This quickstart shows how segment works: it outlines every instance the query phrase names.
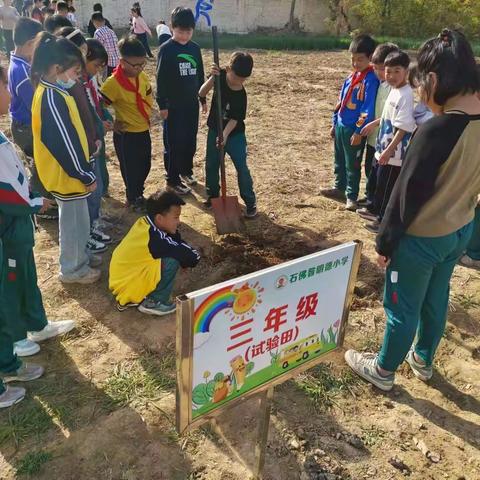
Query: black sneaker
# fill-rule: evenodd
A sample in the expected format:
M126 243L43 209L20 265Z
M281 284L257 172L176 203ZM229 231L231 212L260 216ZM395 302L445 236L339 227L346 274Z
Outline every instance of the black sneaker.
M377 234L379 230L380 224L378 221L376 221L364 225L364 229L365 227L369 232Z
M97 241L107 245L112 243L112 238L108 235L103 232L97 227L92 227L91 230L91 238L92 238Z
M186 195L190 193L192 189L183 183L181 183L177 185L167 185L167 190L177 194L180 195Z
M255 206L247 207L244 214L245 218L254 218L256 217L258 213L257 211L257 207L254 205Z
M191 186L196 185L198 182L195 176L193 174L191 175L181 175L180 177L185 184Z
M366 197L364 197L357 202L360 207L369 207L374 203Z

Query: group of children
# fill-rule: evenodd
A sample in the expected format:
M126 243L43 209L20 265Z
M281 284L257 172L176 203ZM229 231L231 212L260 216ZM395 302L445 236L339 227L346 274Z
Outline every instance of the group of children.
M352 59L353 73L344 81L333 117L333 125L331 133L335 143L335 188L321 190L323 195L331 198L346 199L346 210L356 211L361 217L369 221L365 226L370 232L377 233L379 226L399 174L409 141L415 129L434 115L420 102L415 106L413 88L409 81L409 75L413 72L408 54L390 42L376 46L375 42L369 35L359 35L352 42L349 49ZM358 200L360 185L362 158L366 146L365 160L366 190L366 197Z
M128 205L143 213L114 251L110 265L110 286L120 311L133 306L146 313L163 316L176 308L170 296L178 269L196 266L200 255L181 239L178 229L183 201L180 196L190 192L190 185L196 183L193 170L200 105L207 114L206 98L213 85L213 76L220 75L223 123L217 126L214 96L208 123L209 128L206 167L208 200L219 195L219 169L218 129L222 127L225 150L231 156L238 173L240 192L246 204L246 217L256 216L256 202L251 176L246 163L245 119L247 108L247 97L243 84L252 73L253 59L248 53L235 53L226 69L212 67L212 77L205 82L201 51L191 40L195 24L191 9L179 7L171 14L172 37L161 45L157 71L157 99L164 122L165 162L167 189L144 199L144 187L151 165L151 115L154 97L148 77L144 72L147 53L142 42L132 35L121 39L113 50L106 50L101 33L107 22L100 11L93 13L94 37L87 39L61 15L52 15L43 24L30 18L21 18L16 23L13 34L14 48L8 74L3 70L0 80L0 100L8 104L7 87L11 96L12 136L25 155L30 169L30 181L16 150L4 135L0 136L0 170L2 177L0 196L2 263L0 305L0 396L0 409L20 401L25 394L24 388L7 388L3 382L33 380L43 374L43 367L33 364L22 364L18 358L35 354L39 349L38 342L67 332L75 326L73 321L47 322L37 281L34 255L34 215L52 212L50 218L59 217L59 280L63 283L88 284L100 279L101 256L112 239L99 228L107 224L100 215L102 197L107 193L108 177L105 160L105 134L111 130L125 186ZM108 78L102 83L102 70L110 66ZM114 120L107 107L113 108ZM111 61L118 54L116 65Z

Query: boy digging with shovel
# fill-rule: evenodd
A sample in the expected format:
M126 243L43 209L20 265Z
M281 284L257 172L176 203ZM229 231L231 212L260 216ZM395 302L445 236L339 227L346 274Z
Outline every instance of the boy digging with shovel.
M231 158L237 171L238 184L241 197L246 204L245 218L252 218L257 215L256 198L253 188L253 181L247 163L247 145L244 121L246 117L247 105L247 94L243 85L252 72L253 66L253 60L250 54L242 52L236 52L231 55L229 66L222 70L216 65L212 65L212 76L204 83L199 92L199 101L205 104L207 95L213 87L215 76L220 76L220 85L223 120L223 144L225 151ZM205 204L209 209L211 206L211 200L218 197L220 192L219 177L220 160L218 138L218 128L215 109L217 99L214 93L207 123L209 128L207 140L206 165L206 187L208 198Z

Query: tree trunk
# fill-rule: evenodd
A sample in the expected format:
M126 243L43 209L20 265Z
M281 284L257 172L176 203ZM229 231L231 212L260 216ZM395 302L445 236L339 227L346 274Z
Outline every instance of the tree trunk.
M295 20L295 14L296 0L292 0L291 3L289 19L287 26L289 30L295 30L296 21Z

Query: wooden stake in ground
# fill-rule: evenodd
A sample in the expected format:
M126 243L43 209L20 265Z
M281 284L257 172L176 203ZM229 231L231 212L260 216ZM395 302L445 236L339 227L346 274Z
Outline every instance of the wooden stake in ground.
M223 133L223 118L220 80L220 76L215 76L215 84L217 127L217 133L219 144L220 169L221 177L221 196L211 200L217 231L220 234L225 234L239 232L241 229L241 211L237 196L227 196L226 189L225 155ZM213 25L212 30L213 43L214 63L219 66L219 60L218 37L217 27Z
M261 416L258 429L258 436L255 448L255 459L256 463L254 473L254 480L263 480L263 470L265 462L265 456L268 437L269 423L270 422L271 406L273 398L274 386L262 393L261 399L260 412Z

